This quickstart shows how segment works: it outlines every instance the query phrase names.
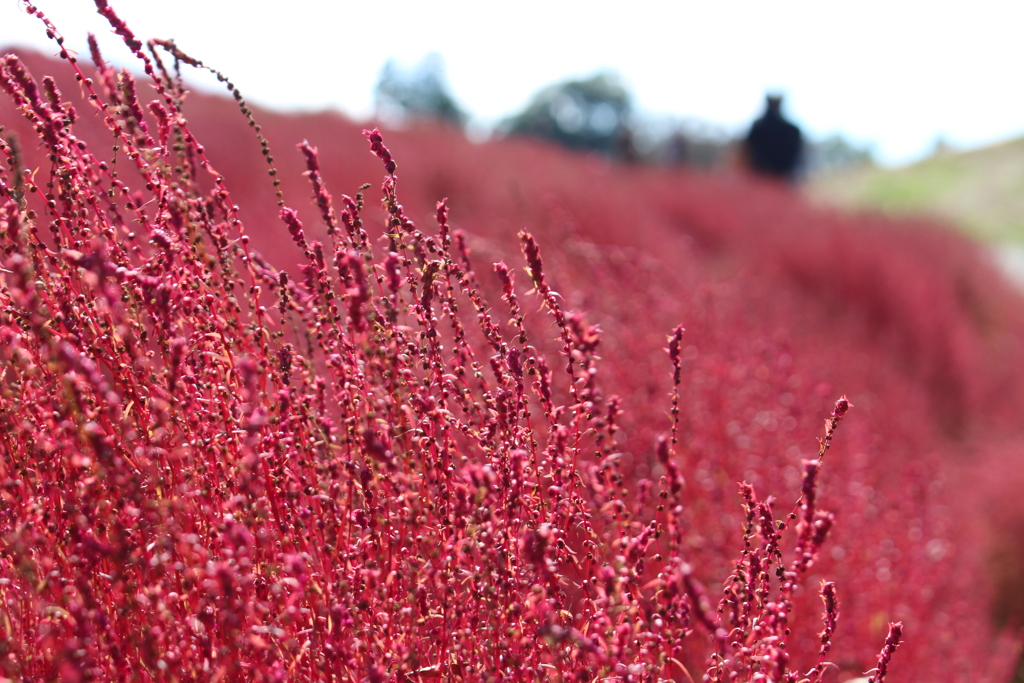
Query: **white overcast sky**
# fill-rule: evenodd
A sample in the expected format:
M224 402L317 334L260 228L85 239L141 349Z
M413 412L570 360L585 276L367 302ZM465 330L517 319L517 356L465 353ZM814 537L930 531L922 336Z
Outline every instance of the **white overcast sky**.
M758 113L766 89L785 92L787 112L814 137L840 132L858 143L871 143L886 163L908 162L929 151L939 136L958 147L977 146L1024 133L1024 91L1021 74L1024 51L1024 3L1019 0L974 0L968 3L864 0L858 3L823 0L634 2L394 0L356 3L339 0L109 0L140 38L174 38L183 50L228 74L251 101L287 109L339 108L358 118L372 112L372 89L382 65L390 56L410 65L434 50L444 55L453 94L482 124L492 123L523 106L538 88L560 79L612 68L624 77L642 111L711 120L738 132ZM109 60L125 64L127 53L88 0L37 0L73 48L87 55L85 33L96 32ZM0 0L0 45L35 45L53 55L39 22L25 15L18 0Z

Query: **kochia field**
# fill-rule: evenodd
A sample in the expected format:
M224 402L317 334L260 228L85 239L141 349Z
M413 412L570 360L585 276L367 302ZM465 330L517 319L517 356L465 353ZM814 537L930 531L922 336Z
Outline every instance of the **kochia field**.
M225 77L228 98L189 93L176 71L204 67L168 42L142 43L102 0L96 3L134 57L137 75L110 67L94 39L91 56L67 54L40 11L40 30L53 32L60 59L10 54L0 61L0 674L9 680L453 681L843 681L1010 681L1016 668L1024 609L1020 446L1024 377L1024 301L998 277L976 246L939 225L810 209L793 190L741 176L619 165L518 139L472 144L455 131L428 125L381 134L331 114L289 116L253 110Z

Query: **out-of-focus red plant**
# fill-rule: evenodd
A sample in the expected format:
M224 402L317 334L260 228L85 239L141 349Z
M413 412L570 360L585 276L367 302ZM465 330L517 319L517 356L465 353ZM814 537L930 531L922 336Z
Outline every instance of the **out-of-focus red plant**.
M615 176L631 203L567 193L530 208L538 228L562 247L546 253L528 231L516 240L458 230L447 202L436 202L436 230L422 231L397 198L399 165L377 129L365 134L385 174L379 201L331 193L324 155L305 141L287 162L272 155L265 130L226 77L270 179L242 199L229 189L231 156L215 158L186 119L178 65L206 68L167 41L140 42L103 0L96 5L146 71L146 89L105 62L94 38L88 71L34 6L86 101L66 101L56 78L36 81L18 56L3 57L0 86L24 123L19 136L0 128L0 443L0 673L11 679L114 680L681 680L818 681L858 675L1000 680L1012 655L970 603L982 597L948 507L933 415L965 415L952 432L970 430L971 408L992 399L974 333L962 322L949 342L923 343L921 331L957 316L941 307L895 333L891 348L921 357L871 362L855 347L917 301L888 301L834 254L858 248L855 239L810 247L771 231L752 241L743 223L759 216L719 211L729 192L691 205L666 190L656 175ZM823 461L849 402L812 377L880 379L853 399L873 420L849 423L843 450ZM836 299L867 301L868 316L823 323L821 300L800 285L821 280L824 268ZM754 206L768 207L799 231L805 218L770 189L749 188ZM770 265L738 274L726 258L702 266L701 253L759 251ZM486 203L452 173L413 187L453 184L458 201ZM553 193L594 168L558 159L570 172L548 178ZM301 172L308 178L306 208L285 205ZM832 410L815 449L805 448L815 422ZM584 237L586 225L610 226L599 247ZM956 389L947 400L918 388ZM498 262L477 273L480 252ZM900 276L879 260L882 278Z

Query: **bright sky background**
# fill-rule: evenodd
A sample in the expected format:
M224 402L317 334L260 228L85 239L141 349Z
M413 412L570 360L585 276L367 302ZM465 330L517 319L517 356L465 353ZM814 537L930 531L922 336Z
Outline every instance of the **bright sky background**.
M859 143L871 143L884 163L902 163L926 154L940 136L956 147L973 147L1024 133L1024 96L1020 79L1024 3L1017 0L974 0L970 3L864 0L858 3L827 1L708 1L615 3L544 0L394 0L371 2L300 0L110 0L112 5L140 38L173 38L185 51L228 74L250 101L287 109L339 108L360 119L371 114L373 85L387 57L412 65L432 50L445 56L451 89L459 102L485 126L522 107L540 87L569 76L586 76L606 67L622 74L643 111L709 120L739 132L759 112L766 89L786 92L786 110L813 138L838 132ZM97 33L108 59L125 65L128 54L88 0L37 0L73 48L87 56L86 31ZM35 45L54 55L39 22L25 15L18 0L0 0L0 45Z

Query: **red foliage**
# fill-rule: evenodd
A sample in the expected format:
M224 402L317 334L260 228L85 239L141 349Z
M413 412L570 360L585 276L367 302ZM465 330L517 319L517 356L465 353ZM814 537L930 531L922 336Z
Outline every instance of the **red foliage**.
M1022 382L1020 304L968 242L934 227L811 210L785 189L752 181L627 168L518 141L472 145L448 130L366 133L334 116L255 115L229 82L237 102L185 93L162 62L200 63L162 42L146 53L104 3L104 13L144 63L150 85L100 64L6 57L1 67L0 200L0 441L0 673L15 678L98 680L226 677L230 680L689 680L705 672L713 680L842 680L875 667L899 680L1006 680L1013 652L990 624L979 499L987 491L950 464L984 457L1015 434ZM350 190L382 175L380 204ZM300 149L274 157L270 144L292 145ZM826 458L840 417L844 432ZM38 84L28 71L57 74ZM1008 493L997 511L1016 510ZM825 437L811 441L827 414Z

